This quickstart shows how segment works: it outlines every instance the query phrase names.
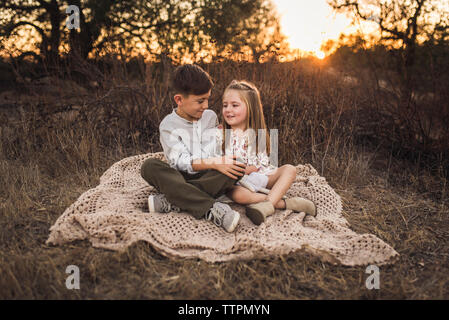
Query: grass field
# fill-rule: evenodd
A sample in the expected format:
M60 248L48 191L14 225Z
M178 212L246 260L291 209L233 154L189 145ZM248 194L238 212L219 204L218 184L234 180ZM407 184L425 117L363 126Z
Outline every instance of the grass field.
M301 252L275 258L210 264L199 260L167 259L143 242L138 242L122 253L92 248L86 240L55 248L45 245L49 229L66 208L84 192L96 186L102 173L115 162L129 156L161 150L157 128L161 119L171 111L172 104L163 71L142 66L133 74L117 63L102 79L86 76L85 80L48 78L8 88L0 92L0 299L449 299L449 236L447 168L436 160L420 161L408 157L397 144L387 142L382 136L394 138L389 126L372 105L379 96L366 81L356 86L326 71L326 67L310 62L286 64L226 64L205 66L216 82L209 107L218 113L223 89L233 78L253 80L261 91L268 127L279 129L279 163L310 163L323 176L342 198L344 215L355 232L373 234L392 246L401 255L396 263L380 268L380 290L367 290L365 267L334 266ZM66 267L73 264L80 268L80 290L66 289Z

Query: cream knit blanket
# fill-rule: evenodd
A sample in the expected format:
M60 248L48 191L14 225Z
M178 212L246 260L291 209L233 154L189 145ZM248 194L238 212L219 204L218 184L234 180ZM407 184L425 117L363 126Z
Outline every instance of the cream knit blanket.
M374 264L380 265L392 262L399 254L382 240L371 234L357 234L350 229L346 220L341 214L342 207L340 198L335 192L310 164L297 166L297 178L287 193L288 197L299 196L312 200L317 205L317 217L312 217L286 210L278 210L261 225L256 226L246 217L244 207L233 203L229 204L242 215L239 225L234 233L228 233L210 221L196 219L186 213L150 214L147 208L147 199L150 193L157 193L156 189L146 183L140 175L141 164L147 159L153 157L166 161L162 152L128 157L114 164L102 175L98 186L85 192L61 215L50 229L50 235L46 243L58 245L81 239L88 239L94 247L122 251L136 241L143 240L148 242L163 255L171 257L190 258L199 258L211 262L259 258L282 255L304 250L318 256L328 262L350 266Z

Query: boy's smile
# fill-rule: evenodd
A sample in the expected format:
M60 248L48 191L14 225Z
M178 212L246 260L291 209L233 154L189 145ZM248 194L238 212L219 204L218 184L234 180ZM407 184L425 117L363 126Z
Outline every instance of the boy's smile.
M178 106L176 113L183 118L189 121L196 121L201 119L203 113L208 107L208 100L211 94L211 89L206 94L198 95L190 94L186 96L179 94L175 95L174 99Z

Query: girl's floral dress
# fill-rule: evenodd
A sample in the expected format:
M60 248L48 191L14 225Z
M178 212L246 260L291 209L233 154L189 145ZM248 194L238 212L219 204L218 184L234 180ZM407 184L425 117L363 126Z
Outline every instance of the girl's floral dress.
M256 144L249 146L249 138L248 131L242 132L236 132L233 130L229 130L232 132L230 138L229 143L225 149L225 155L235 155L240 158L245 162L247 166L254 166L259 169L257 173L265 175L269 175L273 173L277 168L270 163L269 158L266 151L256 153ZM221 150L223 139L223 129L218 129L216 138L217 144L217 150Z

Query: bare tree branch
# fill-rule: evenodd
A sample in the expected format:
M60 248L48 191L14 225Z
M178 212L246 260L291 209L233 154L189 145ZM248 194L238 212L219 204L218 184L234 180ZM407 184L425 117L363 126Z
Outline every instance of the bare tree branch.
M25 25L29 25L35 28L41 35L43 39L44 40L48 40L48 38L43 29L36 25L28 21L20 21L20 22L13 24L9 26L5 29L4 36L7 37L16 29L21 26Z

